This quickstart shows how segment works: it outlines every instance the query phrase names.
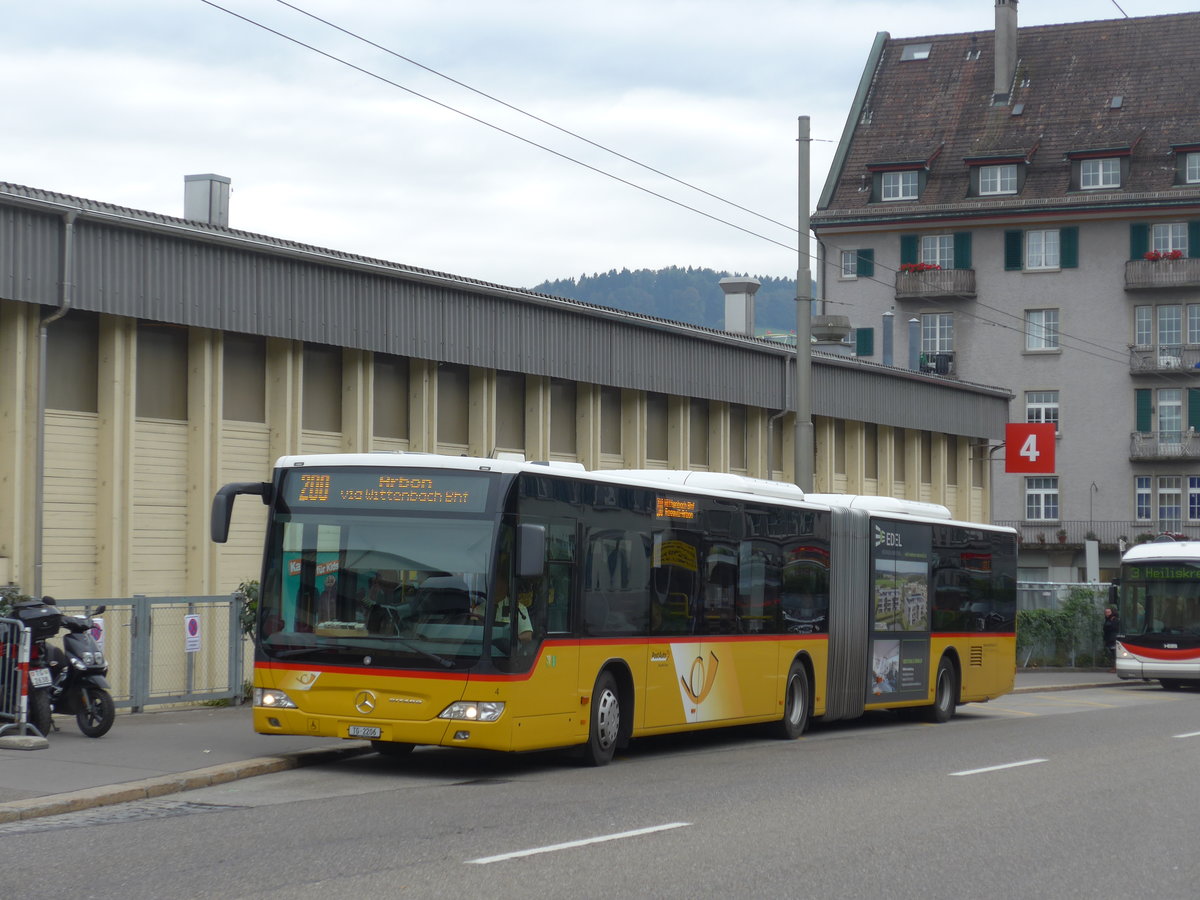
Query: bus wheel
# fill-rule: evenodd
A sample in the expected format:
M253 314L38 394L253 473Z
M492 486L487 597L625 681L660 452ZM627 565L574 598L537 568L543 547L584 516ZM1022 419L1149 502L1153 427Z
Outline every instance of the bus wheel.
M935 692L933 705L925 709L925 721L938 724L947 722L953 717L957 704L957 686L953 666L948 658L943 657L939 664L935 678Z
M784 714L777 726L777 733L782 739L793 740L800 737L806 729L809 715L809 685L806 668L797 660L791 665L785 689L784 706Z
M413 750L415 746L411 743L407 743L377 740L371 741L372 749L382 756L390 758L399 758L408 756Z
M600 674L593 691L590 712L589 740L584 747L583 759L586 764L594 766L602 766L608 764L613 758L619 737L621 722L620 702L616 682L612 674L606 671Z
M1163 689L1173 691L1181 690L1183 686L1183 682L1176 679L1160 679L1160 683Z

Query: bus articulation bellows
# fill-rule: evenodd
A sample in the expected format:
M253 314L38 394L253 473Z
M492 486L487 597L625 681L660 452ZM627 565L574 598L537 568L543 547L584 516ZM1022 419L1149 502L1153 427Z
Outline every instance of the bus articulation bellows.
M661 471L585 471L582 466L406 453L295 456L279 459L271 482L228 484L213 498L212 537L226 541L235 494L259 494L269 508L255 641L254 722L257 732L368 739L380 753L403 755L419 744L513 751L579 746L590 763L602 765L634 737L721 726L772 722L780 736L798 738L813 716L831 722L875 709L909 710L937 723L950 719L959 703L989 700L1013 689L1016 541L1013 530L952 520L945 506L869 497L805 494L792 485L718 473Z

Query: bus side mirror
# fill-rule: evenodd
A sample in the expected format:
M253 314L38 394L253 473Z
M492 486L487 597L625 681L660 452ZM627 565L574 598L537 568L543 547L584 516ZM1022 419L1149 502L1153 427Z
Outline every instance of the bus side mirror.
M227 542L234 498L240 494L250 494L262 496L264 504L269 504L272 487L270 483L257 482L230 483L219 489L213 500L210 527L211 539L218 544Z
M517 576L523 578L535 578L544 575L546 547L546 529L544 525L521 524L517 525Z

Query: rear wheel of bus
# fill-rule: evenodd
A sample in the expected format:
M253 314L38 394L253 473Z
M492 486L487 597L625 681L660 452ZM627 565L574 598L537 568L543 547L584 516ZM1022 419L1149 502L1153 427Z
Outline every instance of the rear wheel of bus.
M932 706L925 708L925 721L938 724L948 722L953 716L957 707L958 691L957 678L953 664L948 657L944 656L939 663L935 679L935 687L934 702Z
M788 675L784 698L784 714L777 726L777 732L781 738L789 740L799 738L807 728L810 704L810 690L807 672L803 664L798 660L793 662Z

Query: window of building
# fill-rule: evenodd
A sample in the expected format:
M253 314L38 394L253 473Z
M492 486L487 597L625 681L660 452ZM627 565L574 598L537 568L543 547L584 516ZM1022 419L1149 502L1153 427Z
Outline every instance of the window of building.
M1166 525L1182 522L1182 478L1178 476L1159 476L1158 495L1159 519L1161 524Z
M136 416L184 421L188 418L187 398L188 374L188 331L186 327L139 321L137 328Z
M1026 249L1025 268L1030 270L1045 269L1056 269L1060 267L1060 255L1059 251L1060 235L1057 229L1039 231L1027 231L1026 236Z
M1151 478L1147 476L1140 476L1135 479L1135 511L1136 519L1140 521L1148 521L1152 519L1152 497Z
M1200 183L1200 152L1191 152L1186 154L1185 167L1185 179L1186 183Z
M601 453L616 455L622 453L622 414L623 410L621 390L617 387L601 386Z
M1059 326L1059 311L1055 309L1025 310L1026 351L1059 350L1058 330Z
M926 235L921 237L921 262L931 266L935 266L944 269L951 269L955 267L953 235Z
M1187 343L1191 345L1200 344L1200 304L1189 304L1187 307Z
M896 201L918 199L918 172L913 170L905 171L883 172L881 179L881 196L884 201Z
M1158 329L1158 347L1163 348L1178 348L1182 342L1182 308L1176 304L1157 307Z
M1188 256L1188 226L1186 222L1157 224L1152 226L1151 235L1151 249L1160 253L1169 253L1177 250L1184 256Z
M266 423L266 339L260 336L228 333L223 336L223 350L222 405L224 419L261 423Z
M99 406L98 392L99 376L99 315L87 311L73 310L70 314L46 329L47 343L47 363L46 367L47 393L46 407L50 409L97 413Z
M979 173L979 191L980 195L1014 194L1017 190L1017 166L1013 164L982 166Z
M1200 476L1188 476L1188 519L1193 522L1200 521Z
M1053 424L1058 428L1059 422L1059 391L1028 391L1025 395L1026 421L1030 423Z
M1015 230L1005 232L1004 255L1004 268L1009 271L1041 271L1078 268L1078 226L1070 226L1059 229Z
M551 413L550 444L551 453L574 455L577 451L576 415L577 391L576 382L560 379L552 379L550 386L550 409Z
M1135 321L1134 325L1135 335L1135 346L1142 348L1152 347L1153 335L1153 307L1147 306L1135 307Z
M495 439L496 447L512 451L524 451L526 444L526 376L522 373L503 371L496 371L496 424Z
M1059 497L1058 478L1054 476L1040 476L1025 478L1026 520L1035 521L1057 520L1059 516Z
M470 375L469 367L439 362L437 370L437 413L436 436L438 443L453 444L463 446L469 445Z
M953 352L953 315L949 313L929 313L921 315L921 349L922 353Z
M1159 433L1160 443L1165 442L1178 443L1181 439L1183 428L1183 394L1182 389L1158 389L1157 394L1157 429Z
M869 248L854 250L843 250L840 255L841 265L840 273L842 278L850 279L861 276L869 278L874 276L874 250Z
M1102 158L1100 159L1085 159L1080 161L1080 187L1084 190L1094 190L1108 188L1119 188L1121 184L1121 167L1119 158Z

